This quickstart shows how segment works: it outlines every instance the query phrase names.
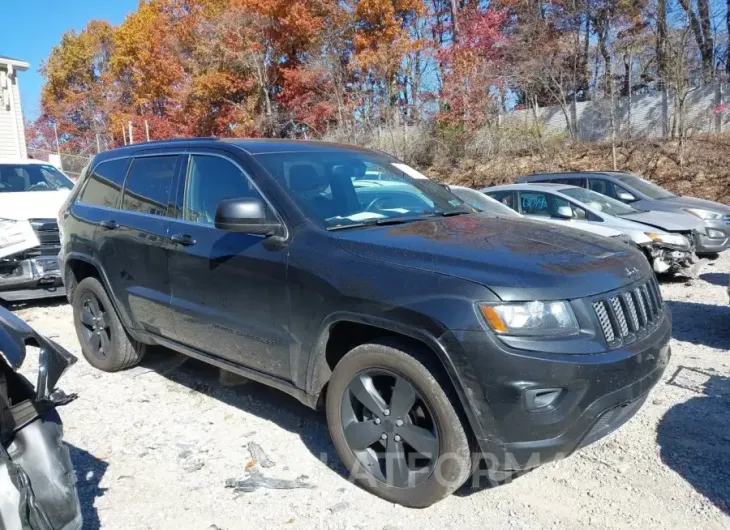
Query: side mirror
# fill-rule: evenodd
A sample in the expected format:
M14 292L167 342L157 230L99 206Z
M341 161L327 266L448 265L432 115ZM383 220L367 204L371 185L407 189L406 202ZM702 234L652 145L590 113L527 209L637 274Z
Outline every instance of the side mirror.
M561 218L562 219L571 219L573 218L573 214L572 209L568 206L559 206L556 213L557 217Z
M624 191L619 191L617 194L617 198L623 202L633 202L637 200L635 196L628 192Z
M270 236L276 233L281 227L281 223L274 221L268 213L268 207L259 199L247 198L224 200L217 206L215 218L215 227L222 230L258 235Z

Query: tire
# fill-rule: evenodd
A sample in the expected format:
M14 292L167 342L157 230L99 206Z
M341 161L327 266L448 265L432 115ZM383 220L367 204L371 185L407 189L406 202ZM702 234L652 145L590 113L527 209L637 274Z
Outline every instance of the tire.
M81 281L75 288L73 298L73 312L76 331L84 357L93 367L106 372L115 372L132 367L141 361L148 346L134 340L127 333L117 315L113 305L100 281L92 276ZM89 339L89 327L81 320L86 304L90 302L95 300L105 316L101 325L105 328L100 332L105 333L106 337L103 342L99 339L101 343L106 345L102 352L95 351L94 345Z
M428 352L416 351L395 341L378 341L358 346L345 355L336 366L328 385L326 406L328 427L336 450L356 483L364 489L388 501L415 508L427 507L450 495L462 485L472 473L473 466L471 437L447 392L448 385L437 366L432 370L426 367L432 363ZM403 475L397 472L390 474L397 478L390 480L387 470L377 477L382 467L371 465L392 444L396 455L400 446L402 454L408 452L409 459L420 454L409 446L410 438L405 430L398 443L398 431L403 428L403 421L395 417L395 410L404 408L395 404L395 387L400 378L412 386L417 397L413 406L402 415L409 427L420 429L411 418L414 411L421 412L420 418L426 417L425 409L431 415L430 428L437 440L436 449L435 467L416 468L419 478L411 480L411 474L406 472L410 480L395 484ZM371 418L359 420L349 413L354 410L352 397L363 380L373 382L368 388L375 388L375 381L388 381L392 374L395 379L387 409L376 414L368 408L361 408L363 419L366 415ZM352 449L344 431L346 421L349 428L354 422L375 430L363 439L366 444L372 436L377 439L364 450ZM390 407L394 411L393 419L382 415L390 413ZM377 428L389 432L378 435ZM391 469L399 469L393 463ZM374 428L372 422L378 422Z

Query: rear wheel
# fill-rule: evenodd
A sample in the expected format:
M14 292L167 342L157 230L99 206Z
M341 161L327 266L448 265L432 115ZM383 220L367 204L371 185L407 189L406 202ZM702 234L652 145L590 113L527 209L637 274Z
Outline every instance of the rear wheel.
M131 339L122 325L106 292L99 280L92 276L81 281L75 288L73 298L73 306L74 320L78 339L81 345L83 355L90 364L98 369L109 372L113 372L128 368L138 363L142 359L147 346Z
M327 420L335 448L356 482L365 489L389 501L412 507L426 507L448 496L465 482L472 470L472 464L469 438L458 414L443 387L421 360L402 349L395 343L384 342L364 344L353 349L335 367L327 392Z

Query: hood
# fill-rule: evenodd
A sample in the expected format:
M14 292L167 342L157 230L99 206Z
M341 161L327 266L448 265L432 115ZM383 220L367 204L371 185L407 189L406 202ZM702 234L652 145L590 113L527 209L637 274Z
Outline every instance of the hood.
M592 222L577 220L568 220L564 221L562 220L544 219L545 222L553 223L561 226L580 230L605 237L614 237L622 235L622 232L613 228L602 226Z
M401 225L365 228L336 232L341 246L346 250L361 257L469 280L489 288L505 301L574 299L596 294L621 287L652 272L642 254L621 242L591 235L585 232L522 219L501 218L475 214L431 219Z
M0 193L0 218L19 220L23 220L39 218L56 219L61 208L71 190L65 190Z
M662 202L671 204L681 208L700 208L730 216L730 206L720 203L708 200L698 198L682 196L683 197L674 197L662 200Z
M633 221L658 228L670 232L677 232L697 230L704 233L704 224L702 220L690 214L656 211L648 211L627 215L623 215L619 218Z

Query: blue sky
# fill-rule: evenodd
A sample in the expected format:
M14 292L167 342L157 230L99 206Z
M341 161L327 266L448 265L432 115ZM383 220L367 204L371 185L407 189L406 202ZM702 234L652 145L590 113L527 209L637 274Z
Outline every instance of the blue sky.
M30 69L19 74L23 110L27 119L34 119L38 116L40 92L43 80L38 71L42 61L46 59L54 46L58 44L66 31L83 29L90 20L97 19L105 20L118 25L126 16L137 8L138 0L12 0L2 5L2 39L0 39L0 55L23 60L30 63Z

